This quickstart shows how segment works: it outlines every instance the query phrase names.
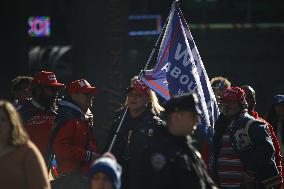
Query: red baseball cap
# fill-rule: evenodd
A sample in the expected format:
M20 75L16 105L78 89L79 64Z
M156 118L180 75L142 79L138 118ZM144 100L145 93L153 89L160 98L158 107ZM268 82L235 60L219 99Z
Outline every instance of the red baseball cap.
M34 77L32 81L32 83L36 84L40 84L47 85L53 87L64 87L66 86L62 83L59 83L56 78L55 74L52 72L45 71L41 71L37 73Z
M141 80L138 79L134 81L130 84L132 85L126 90L129 92L134 89L140 91L138 92L149 94L150 90L148 86L144 84Z
M241 101L245 100L245 94L244 90L239 87L228 87L228 89L227 87L220 98L222 100L228 100L237 101Z
M67 90L68 96L70 96L74 93L89 93L95 95L99 92L98 88L94 87L93 87L89 84L87 80L83 79L79 79L81 80L76 80L74 81L69 85Z

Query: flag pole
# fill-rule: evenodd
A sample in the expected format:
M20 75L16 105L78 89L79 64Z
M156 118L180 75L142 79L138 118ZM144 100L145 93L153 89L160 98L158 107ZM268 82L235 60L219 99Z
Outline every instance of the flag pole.
M165 31L171 14L173 10L174 4L179 1L178 0L174 0L171 6L171 9L167 17L166 22L165 22L161 31L158 37L150 54L146 64L144 68L139 74L139 78L140 80L147 69L152 60L152 58L158 47L160 40L163 35Z
M118 127L113 138L107 151L110 152L111 151L115 141L117 137L117 135L121 127L123 122L128 109L128 107L126 107L126 109L124 111L123 115L121 119Z
M168 23L169 19L174 7L174 4L178 2L178 0L174 0L174 2L172 4L170 12L158 37L152 50L145 66L143 70L142 69L137 78L141 79L141 78L145 72L148 67L157 48L159 44L160 40L164 33ZM109 147L107 151L110 152L112 149L117 137L119 131L121 127L124 120L126 114L128 110L128 107L126 107L122 116L119 124L117 129L116 130L114 137L113 137Z

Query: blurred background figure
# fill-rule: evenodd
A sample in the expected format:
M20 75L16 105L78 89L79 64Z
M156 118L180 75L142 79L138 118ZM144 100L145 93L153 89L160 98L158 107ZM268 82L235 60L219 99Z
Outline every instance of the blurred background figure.
M270 108L265 117L266 120L273 126L277 136L278 140L280 143L280 144L282 155L284 154L284 128L283 130L284 124L284 95L275 95L272 100L272 104Z
M18 114L15 108L10 102L6 101L0 101L0 168L0 182L1 188L17 189L21 188L30 189L50 189L46 167L42 156L37 148L30 140L27 133L25 131L22 126L22 123Z
M102 157L96 160L92 166L89 176L90 189L120 189L121 183L121 176L122 170L121 166L117 163L116 158L110 153L105 153Z
M268 126L269 132L270 135L275 149L275 156L276 164L281 175L282 177L282 158L279 141L278 140L275 133L273 126L265 120L261 118L256 110L256 95L255 91L251 86L245 85L241 87L244 90L245 94L245 98L248 104L248 113L256 119L257 119L263 122Z
M18 76L11 80L11 91L12 97L14 101L13 104L16 108L20 108L21 107L21 103L26 99L32 98L31 97L31 86L33 78L34 77L26 76Z
M226 78L221 76L217 76L217 77L212 78L210 82L211 82L211 85L217 101L218 101L219 97L222 96L223 93L226 88L231 86L231 82Z

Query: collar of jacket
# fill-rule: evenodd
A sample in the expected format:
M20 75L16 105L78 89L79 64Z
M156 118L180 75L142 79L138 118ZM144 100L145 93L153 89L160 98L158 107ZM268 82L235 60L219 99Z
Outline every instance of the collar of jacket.
M68 107L69 108L70 108L79 112L83 115L85 120L87 120L89 117L89 115L88 115L81 110L80 108L70 101L66 100L61 100L57 103L59 103L59 105Z
M31 99L31 101L32 105L41 110L46 110L46 108L41 105L33 99Z

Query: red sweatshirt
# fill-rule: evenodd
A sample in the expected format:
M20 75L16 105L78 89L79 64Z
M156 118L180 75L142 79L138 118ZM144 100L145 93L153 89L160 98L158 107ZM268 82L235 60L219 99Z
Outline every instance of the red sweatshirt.
M32 100L28 100L19 110L19 111L23 119L24 125L25 128L29 135L31 140L38 148L43 156L44 158L46 155L47 145L48 145L51 129L53 125L56 114L50 110L46 110L34 101Z
M72 119L74 120L67 121L64 125L59 131L55 139L53 146L56 157L58 164L58 169L59 173L72 173L77 171L82 173L87 174L90 169L91 165L91 161L87 157L89 152L95 152L96 149L94 141L91 137L90 128L83 123L82 120L78 120Z

